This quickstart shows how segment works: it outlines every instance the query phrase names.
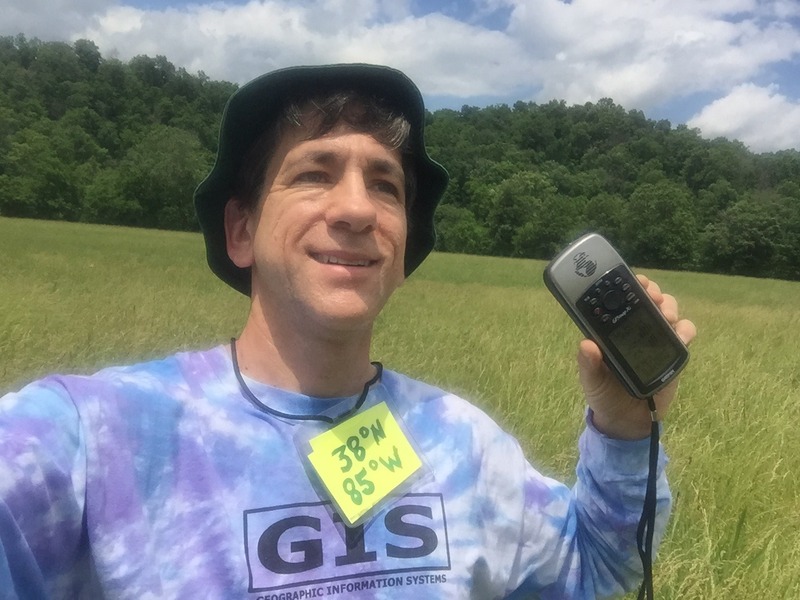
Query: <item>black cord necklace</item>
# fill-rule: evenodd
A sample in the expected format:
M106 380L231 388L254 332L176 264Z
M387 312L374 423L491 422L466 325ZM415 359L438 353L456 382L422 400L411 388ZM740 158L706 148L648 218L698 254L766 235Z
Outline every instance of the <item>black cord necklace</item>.
M250 389L244 380L239 368L236 345L236 338L231 338L231 352L233 369L243 394L255 407L274 416L292 420L319 421L329 423L333 423L353 414L358 411L365 401L370 388L375 383L379 381L382 375L383 367L381 363L376 361L371 363L376 369L375 375L365 383L361 393L354 406L343 414L336 417L331 417L324 415L298 415L285 413L276 410L261 402Z

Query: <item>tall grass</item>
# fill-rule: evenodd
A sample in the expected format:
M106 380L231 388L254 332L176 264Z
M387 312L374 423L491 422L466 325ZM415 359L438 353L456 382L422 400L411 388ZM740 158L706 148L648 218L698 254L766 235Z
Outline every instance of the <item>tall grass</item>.
M653 271L647 274L680 299L682 312L697 323L699 332L677 401L667 418L664 441L671 459L668 469L675 497L675 510L655 568L657 597L665 599L800 599L800 435L796 429L800 414L800 376L798 283L697 274ZM200 235L71 224L0 219L0 391L18 387L26 381L52 371L90 372L108 364L142 360L185 348L202 348L237 335L245 319L247 300L224 286L207 271ZM473 400L520 439L533 463L546 473L572 483L583 408L573 363L580 334L540 283L543 262L433 254L394 296L377 323L373 357L393 368L453 390Z

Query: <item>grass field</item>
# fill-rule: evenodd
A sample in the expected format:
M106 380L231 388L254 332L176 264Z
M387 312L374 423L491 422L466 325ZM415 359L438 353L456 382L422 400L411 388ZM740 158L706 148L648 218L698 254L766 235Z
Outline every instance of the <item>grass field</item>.
M682 312L697 324L699 332L676 404L668 417L663 440L671 459L668 469L675 497L675 510L655 570L658 599L800 599L800 420L799 283L648 270L650 276L681 300ZM47 372L89 372L110 364L143 360L187 348L204 348L236 336L244 321L248 301L219 282L206 269L200 235L0 218L0 394ZM378 321L373 356L389 367L449 388L473 400L519 437L533 463L545 473L572 483L583 409L573 364L579 334L540 282L543 262L435 254L402 287Z

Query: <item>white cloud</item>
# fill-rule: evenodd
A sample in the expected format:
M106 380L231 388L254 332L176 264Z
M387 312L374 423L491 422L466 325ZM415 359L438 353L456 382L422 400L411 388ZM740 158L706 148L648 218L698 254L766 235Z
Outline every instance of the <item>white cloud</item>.
M70 39L70 34L81 29L92 16L114 4L115 0L2 0L2 17L0 21L0 35L15 35L23 32L28 38L37 37L46 41L64 41Z
M514 5L508 33L526 46L527 54L537 57L537 74L542 86L538 99L556 98L578 103L609 97L624 105L647 109L666 98L729 87L749 80L768 64L789 59L800 52L800 35L786 23L762 18L763 8L753 0L722 0L707 2L664 0L641 2L637 0L575 0L569 4L556 0L518 0Z
M145 12L132 7L115 7L97 18L98 29L111 36L115 35L136 33L137 31L141 31L146 14Z
M800 4L795 0L773 0L768 2L764 2L764 13L770 16L780 19L787 19L800 17Z
M706 138L724 137L740 140L755 152L765 152L779 149L800 148L800 102L794 101L779 93L777 85L763 87L752 84L743 84L736 87L724 97L712 102L686 124L700 129Z
M471 25L437 14L413 18L401 5L379 1L361 0L357 9L342 10L342 0L320 0L303 4L276 0L264 2L252 1L242 5L211 4L190 6L182 10L144 11L122 6L109 9L90 27L74 35L94 40L104 53L112 52L124 59L139 54L161 54L192 72L202 70L214 78L242 82L271 69L287 65L361 61L390 64L407 72L427 94L462 97L503 94L532 75L524 60L509 60L522 55L522 48L505 34Z

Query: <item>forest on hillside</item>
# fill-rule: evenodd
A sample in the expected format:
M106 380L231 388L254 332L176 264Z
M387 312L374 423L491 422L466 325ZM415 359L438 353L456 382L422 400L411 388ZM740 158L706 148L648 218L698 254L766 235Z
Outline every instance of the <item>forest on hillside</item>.
M800 280L800 151L753 154L740 141L703 139L697 130L647 118L641 111L625 109L607 98L594 103L570 106L562 101L438 110L427 114L426 135L431 155L448 169L452 181L437 215L438 251L547 259L582 231L600 231L635 265ZM126 62L103 56L93 41L45 42L20 35L0 38L0 215L183 230L197 230L192 204L193 189L212 165L222 108L237 85L175 67L165 56L137 56Z

